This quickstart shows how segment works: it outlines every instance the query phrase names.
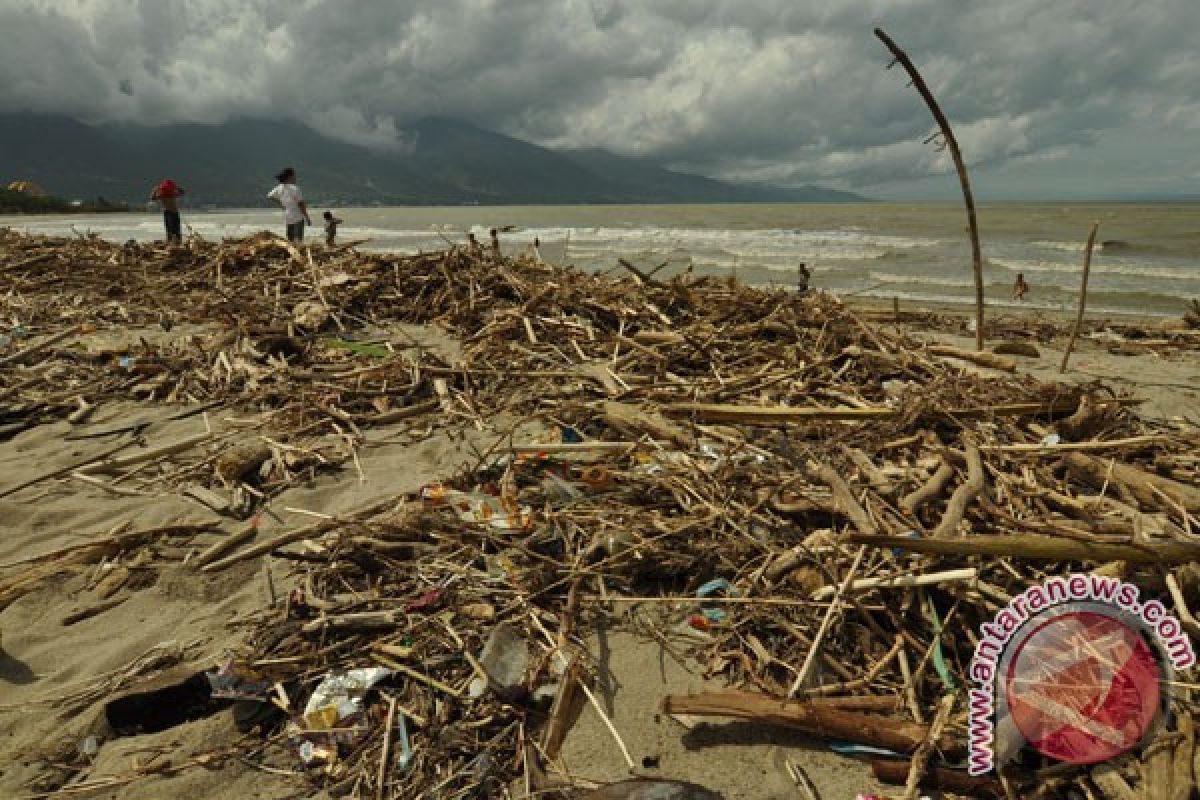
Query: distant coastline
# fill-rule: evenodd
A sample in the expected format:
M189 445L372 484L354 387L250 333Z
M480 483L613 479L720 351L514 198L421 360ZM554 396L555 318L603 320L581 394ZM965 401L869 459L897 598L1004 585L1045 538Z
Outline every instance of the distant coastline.
M80 213L113 213L128 212L132 209L126 204L111 202L102 197L84 201L70 201L63 198L45 194L34 194L0 187L0 214L42 215L49 214Z

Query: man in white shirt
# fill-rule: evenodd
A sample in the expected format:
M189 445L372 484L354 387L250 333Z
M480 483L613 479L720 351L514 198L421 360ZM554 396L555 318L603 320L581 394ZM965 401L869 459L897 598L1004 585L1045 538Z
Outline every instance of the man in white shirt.
M279 184L268 193L267 197L277 203L284 211L286 234L287 240L298 243L303 241L305 224L312 225L301 190L296 184L296 171L291 167L286 167L277 177Z

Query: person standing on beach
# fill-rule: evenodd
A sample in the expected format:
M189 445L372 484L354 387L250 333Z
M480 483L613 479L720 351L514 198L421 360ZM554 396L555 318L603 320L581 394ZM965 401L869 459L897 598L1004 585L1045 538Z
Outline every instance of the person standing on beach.
M322 215L325 221L326 247L334 247L338 225L342 224L344 220L334 217L331 211L327 211Z
M500 243L498 237L498 232L496 228L490 228L490 240L491 254L494 259L499 259L501 255Z
M808 293L810 289L811 273L805 262L801 262L797 269L797 277L796 292L802 295Z
M293 167L287 167L276 176L278 185L266 195L284 210L286 236L289 241L299 243L303 241L305 224L312 225L308 210L301 191L296 184L296 173Z
M468 232L467 237L468 241L467 246L467 251L470 256L477 257L482 257L483 253L482 247L476 238L474 232Z
M152 191L151 200L156 201L162 209L167 243L177 245L182 244L181 221L178 205L178 198L185 194L185 190L168 177L159 183Z
M1023 302L1027 293L1029 290L1029 286L1024 278L1023 273L1018 273L1012 289L1012 296L1014 300Z

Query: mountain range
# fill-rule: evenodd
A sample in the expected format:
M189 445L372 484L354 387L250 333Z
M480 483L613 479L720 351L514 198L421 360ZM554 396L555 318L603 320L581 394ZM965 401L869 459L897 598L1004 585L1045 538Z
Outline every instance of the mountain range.
M860 202L867 199L852 193L817 187L786 188L725 182L672 170L650 160L626 157L602 150L553 150L452 119L427 117L407 130L412 146L387 151L370 149L328 137L297 122L241 118L216 125L186 123L157 126L113 123L90 125L64 116L29 113L0 113L0 186L12 180L32 180L52 194L70 198L96 198L142 204L156 183L167 176L187 188L192 206L262 206L279 168L294 165L309 201L324 205L389 205L794 202Z

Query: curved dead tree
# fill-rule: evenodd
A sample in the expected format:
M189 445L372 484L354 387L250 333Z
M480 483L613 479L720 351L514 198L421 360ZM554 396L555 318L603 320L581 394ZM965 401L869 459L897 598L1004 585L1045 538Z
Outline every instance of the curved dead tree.
M965 165L956 139L950 125L918 71L909 58L882 29L877 28L873 31L895 57L889 68L898 62L905 68L914 86L925 101L940 129L945 145L950 151L960 182L967 212L972 252L976 306L976 348L983 350L983 335L984 299L981 250L973 198Z

